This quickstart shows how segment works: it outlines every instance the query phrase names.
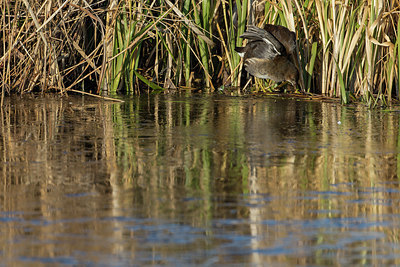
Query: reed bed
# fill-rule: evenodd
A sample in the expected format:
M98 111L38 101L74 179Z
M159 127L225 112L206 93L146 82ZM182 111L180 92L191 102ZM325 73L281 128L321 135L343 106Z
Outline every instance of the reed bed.
M189 88L207 88L212 91L233 86L243 86L250 78L242 68L242 63L234 48L244 41L239 37L245 30L247 24L261 26L266 23L283 25L297 33L302 87L308 92L340 98L344 104L359 98L370 106L390 104L394 99L399 100L400 59L399 24L400 0L344 0L340 1L308 0L248 0L238 1L206 0L202 1L186 0L121 1L57 0L38 1L34 0L0 0L1 19L0 24L0 86L2 95L35 91L55 91L63 93L72 89L95 93L125 91L131 93L156 90L171 91ZM273 82L254 79L251 83L266 90Z

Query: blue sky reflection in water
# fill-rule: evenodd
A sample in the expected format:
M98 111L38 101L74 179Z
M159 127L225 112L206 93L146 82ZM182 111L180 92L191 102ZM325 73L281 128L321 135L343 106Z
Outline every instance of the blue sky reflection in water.
M7 266L89 265L108 266L139 265L229 265L233 264L282 266L355 265L400 265L399 232L400 228L399 147L400 112L395 111L369 110L361 106L343 106L339 104L264 97L235 97L188 94L132 97L122 104L103 102L88 98L72 97L62 99L54 97L8 99L1 113L2 118L0 146L1 163L0 220L0 262Z

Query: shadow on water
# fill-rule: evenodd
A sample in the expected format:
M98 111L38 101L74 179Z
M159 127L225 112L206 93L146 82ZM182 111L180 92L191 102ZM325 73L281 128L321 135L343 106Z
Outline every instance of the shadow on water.
M61 264L66 266L79 264L115 266L136 264L175 265L219 264L274 265L366 265L400 264L399 231L400 227L399 148L399 112L371 111L360 106L345 107L338 104L257 97L232 97L189 94L145 96L127 99L122 105L77 97L61 98L8 98L1 112L0 149L0 261L8 266Z

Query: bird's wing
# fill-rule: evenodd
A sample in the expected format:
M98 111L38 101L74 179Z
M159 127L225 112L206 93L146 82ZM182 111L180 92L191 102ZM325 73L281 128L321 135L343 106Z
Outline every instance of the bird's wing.
M261 40L250 40L247 44L245 48L246 53L245 54L245 59L250 58L271 59L275 58L279 54L273 46Z
M285 52L285 48L272 34L265 30L251 25L247 27L247 31L243 33L240 37L244 39L248 39L249 41L248 45L252 46L247 50L252 56L250 57L265 58L271 59L279 55L283 55Z
M285 47L287 54L292 54L295 52L296 48L296 34L285 27L283 26L270 24L266 24L265 26L264 24L264 29L271 34Z

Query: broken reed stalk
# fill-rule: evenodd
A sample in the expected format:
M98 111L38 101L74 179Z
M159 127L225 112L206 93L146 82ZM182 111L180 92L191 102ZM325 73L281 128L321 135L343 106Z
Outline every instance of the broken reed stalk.
M242 71L240 58L233 48L242 45L241 35L249 23L261 26L265 23L279 24L296 31L297 35L302 83L308 92L318 93L341 98L344 104L357 97L370 105L389 104L392 99L399 99L400 72L399 17L399 0L355 1L344 0L340 1L313 0L219 1L204 0L200 4L192 0L129 1L121 2L114 0L106 2L69 0L65 1L48 0L45 4L36 0L0 0L0 36L1 40L0 55L0 87L3 99L5 94L67 89L91 91L98 94L100 89L114 93L118 90L138 93L148 88L152 90L175 89L183 85L190 86L241 86L248 81L240 79ZM256 81L264 87L266 81Z

